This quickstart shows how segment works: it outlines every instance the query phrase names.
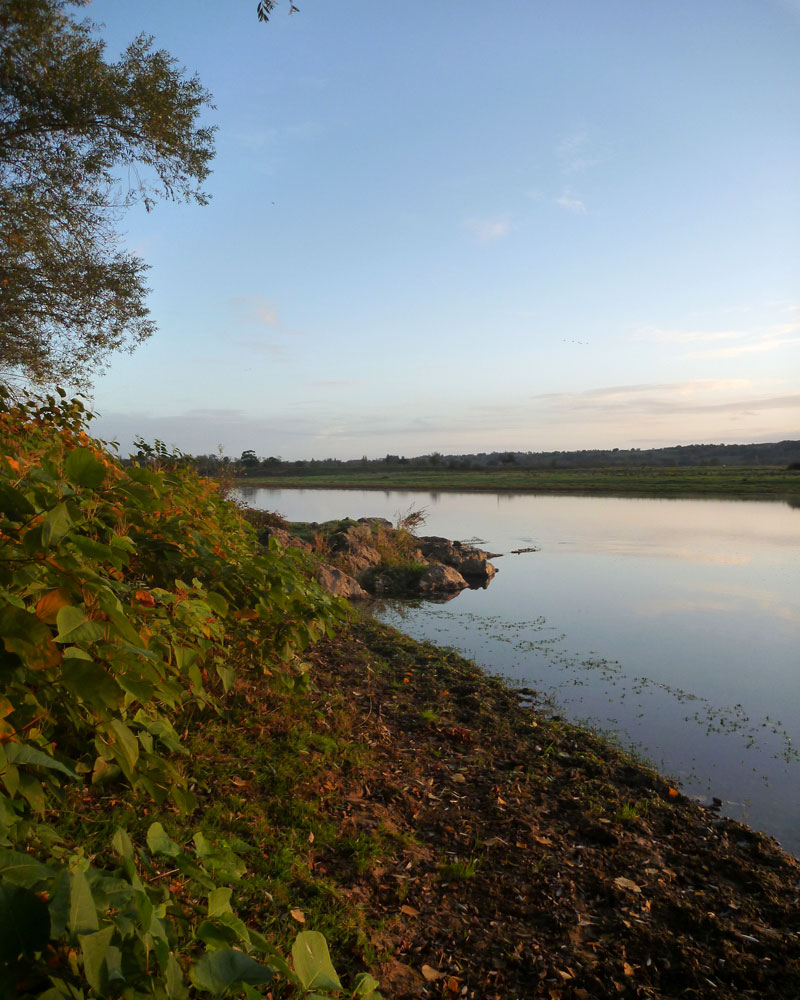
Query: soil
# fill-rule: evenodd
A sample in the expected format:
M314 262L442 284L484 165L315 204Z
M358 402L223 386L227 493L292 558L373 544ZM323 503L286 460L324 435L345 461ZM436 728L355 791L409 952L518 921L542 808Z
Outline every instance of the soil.
M373 865L358 864L321 844L313 846L313 871L336 882L343 897L358 905L382 960L373 969L385 998L578 998L800 998L800 865L772 840L687 799L656 772L596 736L537 710L535 696L515 691L455 654L413 641L367 618L310 651L320 727L341 730L370 747L362 768L330 768L297 794L312 795L342 831L381 832L393 847ZM331 710L328 700L343 690L347 695L347 718Z

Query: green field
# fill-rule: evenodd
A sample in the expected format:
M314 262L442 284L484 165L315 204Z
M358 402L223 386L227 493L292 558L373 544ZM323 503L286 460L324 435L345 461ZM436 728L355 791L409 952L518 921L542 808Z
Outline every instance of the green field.
M776 467L733 467L715 467L560 469L489 469L463 471L435 469L347 470L315 474L291 472L286 474L237 479L237 485L295 488L339 488L384 490L537 492L652 497L683 497L698 496L752 498L800 498L800 472Z

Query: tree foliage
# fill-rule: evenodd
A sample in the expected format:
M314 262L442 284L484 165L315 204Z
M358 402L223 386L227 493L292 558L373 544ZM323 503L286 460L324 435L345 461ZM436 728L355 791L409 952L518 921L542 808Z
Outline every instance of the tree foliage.
M43 383L85 384L112 351L134 348L155 330L146 306L145 263L121 248L117 225L122 210L139 201L149 210L159 198L207 203L203 186L213 154L213 128L200 125L200 114L211 98L195 76L189 77L167 52L155 49L152 38L141 34L115 62L109 61L92 22L76 20L66 8L83 5L86 0L0 0L0 376L18 375Z
M260 22L268 22L270 16L274 11L277 4L277 0L259 0L257 7L257 17ZM294 3L289 2L289 14L298 13L299 9Z

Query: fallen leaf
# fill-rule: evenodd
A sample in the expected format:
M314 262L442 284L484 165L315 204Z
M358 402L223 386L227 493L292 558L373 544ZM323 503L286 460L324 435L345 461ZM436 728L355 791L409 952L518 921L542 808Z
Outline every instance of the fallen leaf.
M634 970L632 966L627 962L623 962L623 968L624 974L629 977L634 977Z
M424 978L429 981L434 981L443 978L443 974L434 969L428 965L422 965L421 971Z
M295 908L290 911L290 916L296 921L301 924L305 924L305 918L304 912L300 909Z
M461 773L456 773L452 775L452 782L460 784L465 784L466 780L465 776Z
M401 912L405 914L410 916L415 917L419 915L419 911L413 907L405 904L401 906Z
M621 889L626 889L635 893L641 893L641 889L639 885L632 881L624 877L616 877L614 880L614 884Z
M679 791L673 787L669 787L668 794L670 798L677 798L679 795Z
M310 832L308 836L308 842L309 844L313 844L315 839L315 836L313 832Z

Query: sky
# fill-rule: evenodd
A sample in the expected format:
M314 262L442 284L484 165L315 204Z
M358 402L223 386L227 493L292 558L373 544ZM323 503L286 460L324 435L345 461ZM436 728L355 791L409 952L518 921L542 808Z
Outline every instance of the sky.
M95 432L129 450L136 434L194 454L254 452L286 459L646 447L676 444L756 442L800 437L800 0L405 0L296 0L301 12L290 16L284 0L267 25L257 23L254 0L94 0L86 13L100 23L112 59L140 32L150 33L213 93L216 107L205 118L219 129L208 206L161 203L149 214L134 208L123 219L125 245L148 262L149 306L160 330L132 355L116 355L94 386Z

